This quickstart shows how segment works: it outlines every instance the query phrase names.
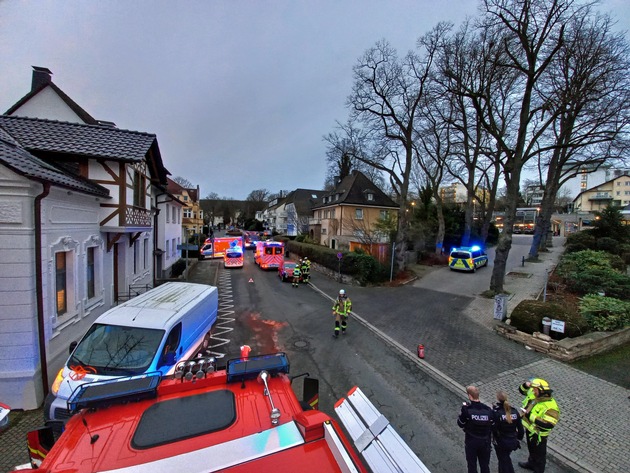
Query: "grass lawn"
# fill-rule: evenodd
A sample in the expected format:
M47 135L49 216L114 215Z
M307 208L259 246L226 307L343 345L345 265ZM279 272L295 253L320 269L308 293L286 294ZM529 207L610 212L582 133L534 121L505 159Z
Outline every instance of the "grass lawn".
M570 364L573 367L628 389L630 389L630 344L626 344L611 351L574 362Z

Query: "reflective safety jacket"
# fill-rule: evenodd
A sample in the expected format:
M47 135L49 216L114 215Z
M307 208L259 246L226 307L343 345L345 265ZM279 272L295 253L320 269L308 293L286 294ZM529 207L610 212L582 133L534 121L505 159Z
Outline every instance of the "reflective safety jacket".
M535 399L535 394L532 388L528 386L524 383L519 386L519 392L524 395L525 395L525 397L522 402L522 406L525 410L526 409L528 404L533 400Z
M332 308L333 312L340 315L344 316L348 316L352 309L352 304L350 298L340 299L338 298L335 302Z
M300 267L296 266L293 271L293 277L295 278L299 278L301 275Z
M548 393L535 398L527 405L525 413L523 413L522 423L530 436L546 437L555 426L559 420L560 412L559 408L554 398Z

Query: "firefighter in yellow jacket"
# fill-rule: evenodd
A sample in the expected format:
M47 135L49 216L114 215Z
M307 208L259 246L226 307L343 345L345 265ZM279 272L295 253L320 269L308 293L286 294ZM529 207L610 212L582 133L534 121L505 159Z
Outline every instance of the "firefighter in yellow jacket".
M552 395L552 391L546 380L535 378L524 383L519 387L519 391L526 396L523 402L522 415L522 423L526 433L529 456L527 462L519 462L520 467L539 473L544 473L546 462L547 439L549 434L559 420L560 412L558 405Z
M352 305L351 301L346 294L345 290L341 289L332 309L335 319L334 338L337 338L340 331L345 336L347 325L347 319L352 309Z

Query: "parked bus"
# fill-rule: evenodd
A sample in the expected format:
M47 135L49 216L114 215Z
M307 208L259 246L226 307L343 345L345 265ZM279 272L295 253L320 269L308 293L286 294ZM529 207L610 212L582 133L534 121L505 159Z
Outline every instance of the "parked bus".
M260 241L256 243L255 258L255 262L261 269L278 268L283 260L284 258L284 244L281 242L269 241Z

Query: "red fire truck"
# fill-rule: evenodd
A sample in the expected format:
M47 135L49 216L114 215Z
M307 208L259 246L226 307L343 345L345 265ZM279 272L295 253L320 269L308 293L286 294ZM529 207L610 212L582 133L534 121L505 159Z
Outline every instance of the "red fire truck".
M334 420L317 409L318 382L305 374L289 377L289 361L285 353L230 359L224 369L218 369L214 358L201 358L180 362L173 377L162 379L159 373L84 384L69 398L68 405L73 414L64 431L55 444L48 427L28 433L31 460L43 473L93 472L144 473L179 471L190 473L217 471L236 473L280 471L311 472L348 472L387 471L428 472L425 466L363 393L356 386L334 406L355 447ZM291 386L292 381L303 377L304 399L299 401Z

